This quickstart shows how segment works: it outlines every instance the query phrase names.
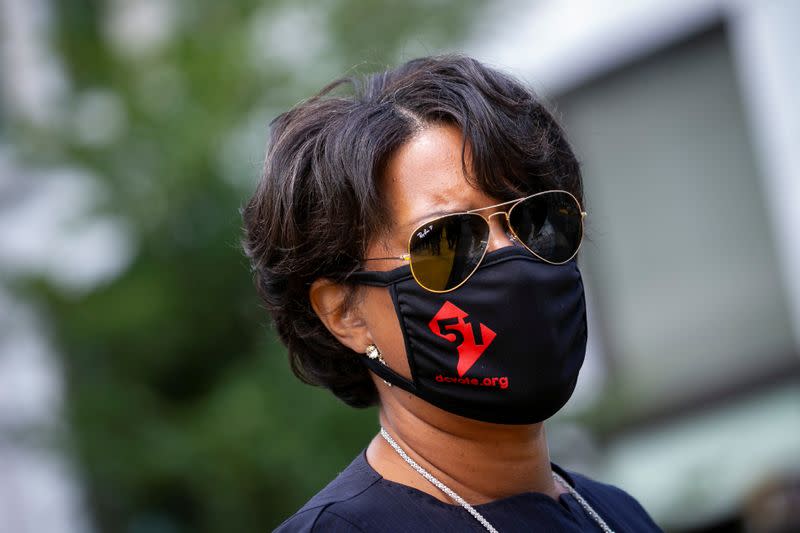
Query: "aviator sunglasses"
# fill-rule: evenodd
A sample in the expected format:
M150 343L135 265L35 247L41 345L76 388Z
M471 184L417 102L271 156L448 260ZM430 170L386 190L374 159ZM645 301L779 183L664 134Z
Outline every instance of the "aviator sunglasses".
M419 225L411 234L408 244L408 252L400 256L363 259L363 261L388 260L403 260L410 264L412 276L420 286L431 292L442 293L454 290L464 284L477 269L487 252L490 230L489 222L492 217L501 214L505 216L511 240L520 243L533 255L544 262L555 265L564 264L576 256L583 237L583 220L586 215L575 196L565 190L547 190L521 198L484 207L441 216ZM508 205L506 211L500 211L484 216L479 212Z

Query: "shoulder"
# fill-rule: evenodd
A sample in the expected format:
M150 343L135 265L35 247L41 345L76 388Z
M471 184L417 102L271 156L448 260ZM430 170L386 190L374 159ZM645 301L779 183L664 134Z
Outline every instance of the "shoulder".
M453 530L451 523L454 517L459 517L458 524L462 518L462 508L442 502L421 491L385 480L368 463L363 451L340 475L275 530L279 533L300 532L355 532L390 531L435 531L439 533L464 531L462 525Z
M279 526L273 533L327 532L342 533L365 532L365 530L344 517L323 507L299 511L290 517Z
M564 477L576 490L586 500L603 516L612 517L612 521L633 526L633 531L661 531L644 508L633 496L617 486L597 481L587 476L553 465L555 471Z
M361 531L359 527L351 522L348 518L337 513L334 508L341 504L357 500L382 478L367 463L362 450L345 470L313 497L295 513L282 523L274 532L280 533L322 531Z
M641 506L637 500L623 489L613 485L597 481L589 477L579 473L571 471L561 470L570 476L574 488L582 495L585 493L596 499L608 501L614 501L618 503L622 503L636 507L641 509Z

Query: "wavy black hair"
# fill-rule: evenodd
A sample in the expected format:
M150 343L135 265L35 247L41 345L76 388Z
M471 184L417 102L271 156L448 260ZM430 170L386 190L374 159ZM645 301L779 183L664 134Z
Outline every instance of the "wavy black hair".
M583 203L582 181L579 165L561 127L532 91L512 77L461 54L414 59L395 68L363 76L346 77L332 82L316 95L277 117L271 124L269 144L260 183L243 211L245 230L243 247L251 262L255 284L282 342L287 346L291 368L303 382L328 388L347 404L361 408L376 403L378 394L359 355L340 343L321 322L309 303L310 282L322 276L346 284L348 274L358 267L368 244L382 235L393 223L385 216L387 199L380 192L380 178L387 162L397 149L429 124L453 124L463 132L462 163L468 180L482 191L503 201L554 187L572 192ZM468 143L472 161L464 160Z

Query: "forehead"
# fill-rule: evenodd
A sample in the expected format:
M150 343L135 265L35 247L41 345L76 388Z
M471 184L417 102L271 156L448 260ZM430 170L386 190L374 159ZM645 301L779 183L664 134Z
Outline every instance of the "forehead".
M388 162L382 184L386 202L390 209L393 223L390 237L408 238L408 234L419 224L444 212L462 211L493 204L498 201L468 183L463 171L461 154L463 138L459 128L449 125L436 125L427 127L398 149ZM469 166L469 147L467 147L466 161Z

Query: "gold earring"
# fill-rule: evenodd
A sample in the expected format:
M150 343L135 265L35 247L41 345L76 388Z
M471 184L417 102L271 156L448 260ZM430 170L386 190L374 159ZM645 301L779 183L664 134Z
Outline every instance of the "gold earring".
M371 344L367 346L365 352L366 356L373 360L377 360L385 366L388 366L383 358L381 353L375 344ZM393 385L385 380L383 380L386 385L390 387Z

